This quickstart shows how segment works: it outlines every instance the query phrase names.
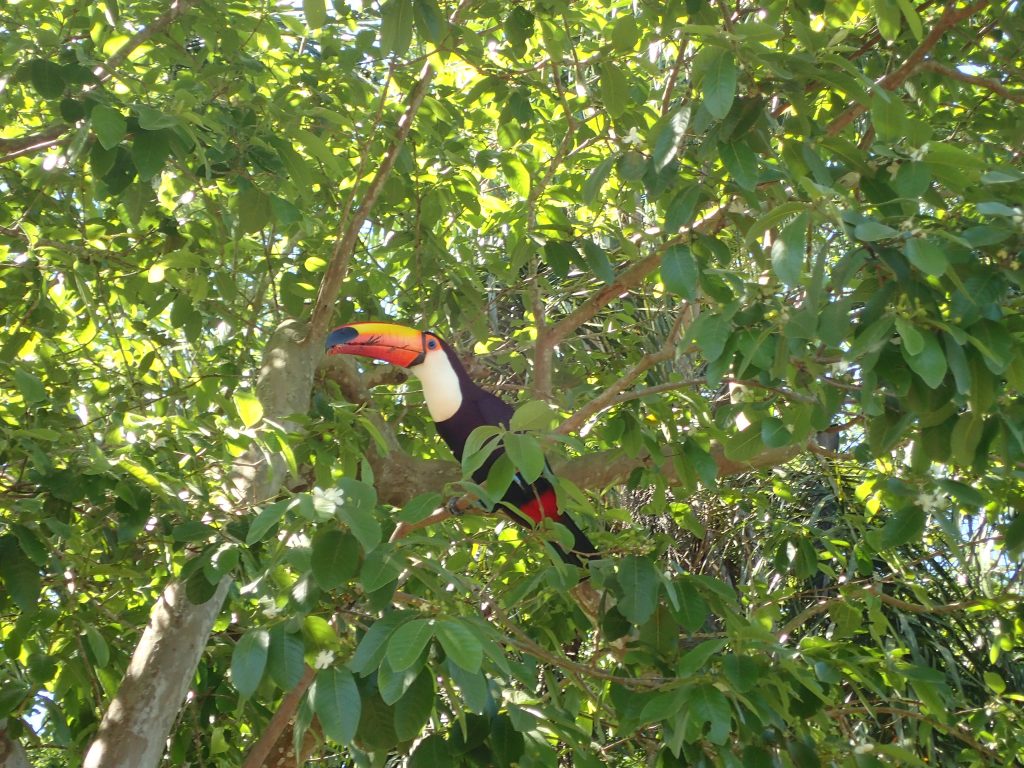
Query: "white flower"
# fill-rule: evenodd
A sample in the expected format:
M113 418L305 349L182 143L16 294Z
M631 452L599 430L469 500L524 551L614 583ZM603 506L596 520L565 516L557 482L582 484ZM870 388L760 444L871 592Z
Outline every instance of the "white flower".
M343 502L344 496L341 490L337 488L330 488L326 489L314 488L311 494L314 508L321 519L329 519L334 516L336 510Z
M313 665L316 669L321 670L330 667L334 662L335 654L329 650L322 650L318 652Z
M622 143L629 146L636 146L642 144L642 140L639 136L636 127L631 127L626 137L621 138Z
M925 144L911 152L910 157L911 161L919 161L923 159L927 154L929 149L929 144L925 142Z
M267 596L265 596L260 598L258 602L262 609L262 614L269 619L275 619L282 613L282 609L276 605L274 598Z
M916 498L916 503L921 509L927 513L931 513L943 508L946 504L946 497L942 494L936 491L931 493L923 492L919 493Z

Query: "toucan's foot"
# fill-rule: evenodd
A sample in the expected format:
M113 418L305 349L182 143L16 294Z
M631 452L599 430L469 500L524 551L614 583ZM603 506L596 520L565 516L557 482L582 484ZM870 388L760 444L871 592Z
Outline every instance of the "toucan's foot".
M461 499L458 497L452 497L445 503L445 508L448 513L453 516L463 516L465 509L465 505L461 504Z

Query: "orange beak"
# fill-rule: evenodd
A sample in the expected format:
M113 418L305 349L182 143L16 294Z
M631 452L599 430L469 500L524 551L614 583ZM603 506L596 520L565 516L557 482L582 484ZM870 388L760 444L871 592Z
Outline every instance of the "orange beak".
M407 369L423 361L426 351L424 334L418 330L391 323L364 322L341 326L333 330L326 339L326 352L331 355L340 354L356 355L382 360Z

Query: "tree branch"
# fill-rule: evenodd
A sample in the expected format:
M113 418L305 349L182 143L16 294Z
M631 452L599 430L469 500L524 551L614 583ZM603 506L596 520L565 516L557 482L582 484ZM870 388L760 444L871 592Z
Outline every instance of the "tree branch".
M421 72L419 79L409 94L405 111L398 122L395 134L359 206L349 219L340 223L338 236L321 283L309 326L309 334L303 342L317 344L326 335L327 327L334 310L334 306L345 278L357 242L360 229L374 207L393 168L404 142L412 128L413 121L425 97L427 89L435 74L433 67L427 62Z
M886 90L892 91L899 87L921 66L926 55L950 29L989 5L992 0L979 0L973 4L957 10L952 4L948 5L944 13L935 26L901 66L875 83ZM842 112L828 127L826 133L830 136L837 135L857 117L867 110L867 105L857 104Z
M186 11L195 0L172 0L170 8L134 35L104 62L96 66L93 73L101 83L113 77L116 69L142 44L167 28ZM49 127L33 135L10 139L0 139L0 164L25 154L54 145L72 126L60 124ZM94 89L91 86L84 89L85 93Z
M539 328L534 353L534 396L540 399L550 400L553 350L575 330L595 317L602 309L640 284L646 277L659 268L664 253L669 247L689 241L694 233L708 234L723 226L726 206L721 205L691 226L689 230L659 245L653 253L629 266L612 282L602 287L572 312L555 323Z
M561 424L555 431L561 434L567 434L578 431L590 418L611 405L619 394L633 383L639 376L652 367L675 357L678 338L684 319L693 314L693 305L687 303L680 309L674 324L661 348L657 351L644 356L617 380Z
M992 91L1004 99L1024 105L1024 91L1009 89L993 78L971 75L930 60L921 63L918 69L938 73L948 78L980 87Z
M306 664L303 675L298 683L283 698L277 710L255 744L250 750L242 764L242 768L260 768L265 765L267 759L281 735L292 720L304 695L313 682L316 676L316 669Z

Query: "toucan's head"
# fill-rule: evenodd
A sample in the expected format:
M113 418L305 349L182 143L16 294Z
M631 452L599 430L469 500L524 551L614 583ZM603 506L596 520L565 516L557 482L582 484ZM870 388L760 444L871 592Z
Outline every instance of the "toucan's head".
M327 354L348 354L380 359L407 369L423 383L425 400L434 422L445 421L456 413L462 402L462 395L466 374L456 355L443 341L433 334L390 323L365 322L346 325L334 329L326 339Z
M341 326L331 331L326 341L326 353L331 354L350 354L379 359L406 368L412 368L425 364L431 357L446 358L443 342L434 334L391 323L363 322Z

